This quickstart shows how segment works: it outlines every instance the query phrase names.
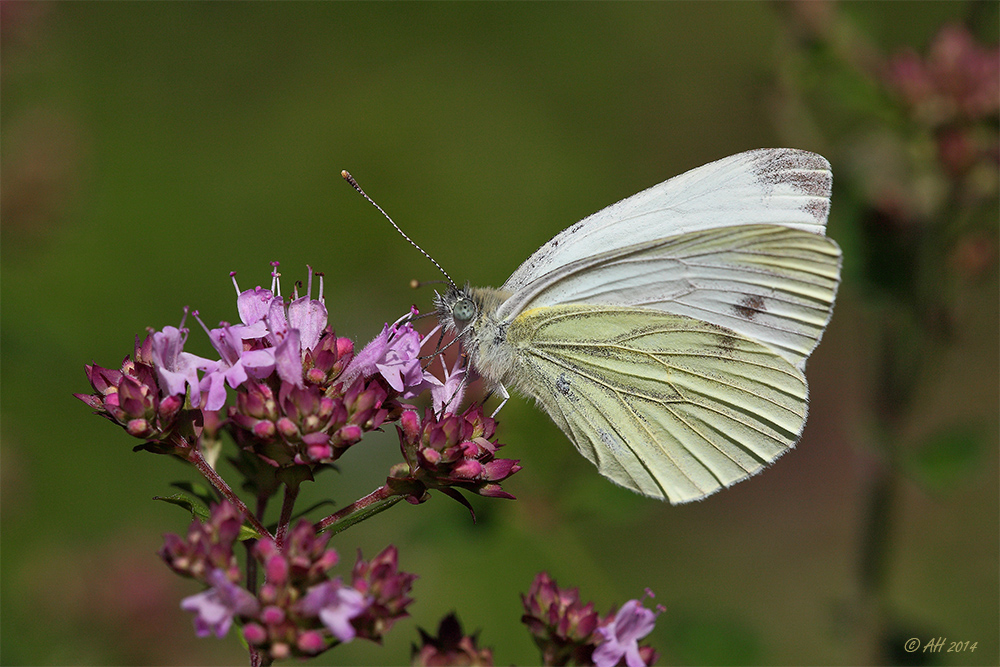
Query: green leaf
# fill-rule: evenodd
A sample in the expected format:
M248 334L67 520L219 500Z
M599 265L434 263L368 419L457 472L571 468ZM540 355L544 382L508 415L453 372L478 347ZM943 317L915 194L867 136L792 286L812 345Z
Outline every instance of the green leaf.
M209 507L218 502L218 496L212 488L207 485L199 483L194 483L187 481L176 481L171 483L172 486L200 500L205 506Z
M182 507L190 512L193 518L203 522L209 519L211 514L208 504L204 503L203 499L188 493L177 493L170 496L154 496L154 500L159 500ZM258 539L262 536L248 524L245 523L241 526L238 538L241 541L252 539ZM178 483L173 486L183 486L187 483Z
M209 507L196 497L187 493L177 493L170 496L154 496L153 500L159 500L182 507L190 512L192 517L204 522L210 517L210 511Z
M344 530L389 508L405 497L397 495L375 503L342 519L336 523L326 528L323 532L329 531L331 535L335 535Z

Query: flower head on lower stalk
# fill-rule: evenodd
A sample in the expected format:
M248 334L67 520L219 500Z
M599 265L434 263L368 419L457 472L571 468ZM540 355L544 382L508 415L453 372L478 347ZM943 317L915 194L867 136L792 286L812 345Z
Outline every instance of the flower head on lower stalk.
M648 646L639 647L638 643L652 631L656 616L663 610L660 606L656 612L642 607L642 600L630 600L617 611L613 610L603 617L596 611L592 602L582 604L577 588L563 589L544 571L536 576L527 595L521 595L525 613L520 620L528 626L541 653L544 665L595 665L599 667L616 667L623 659L627 667L646 667L653 664L657 657L656 651ZM647 589L646 594L652 598L652 592Z
M360 551L352 573L352 587L363 594L369 603L364 612L352 620L358 636L373 641L381 643L383 637L397 620L408 616L407 607L413 601L409 594L416 576L398 569L398 553L395 546L390 545L370 561L365 561Z
M313 656L358 637L378 642L396 619L406 616L405 608L411 601L407 594L415 576L397 570L395 548L389 547L369 563L359 559L352 573L352 582L349 586L339 577L330 578L328 570L339 562L337 553L327 547L331 535L317 534L311 521L301 519L288 534L283 547L270 537L261 538L252 550L252 557L265 577L255 594L235 584L232 570L206 569L213 561L205 558L192 558L187 554L212 550L225 540L212 542L204 537L215 533L215 523L233 529L226 521L212 521L182 548L172 543L165 548L167 561L174 569L184 572L191 560L206 563L198 571L207 573L202 579L210 589L184 600L182 608L195 614L196 630L200 636L224 636L233 623L240 624L245 641L260 655L270 660ZM222 548L223 562L231 557L231 552ZM219 520L226 514L221 510L216 510Z
M592 664L592 656L596 643L595 632L602 620L592 602L581 603L578 588L563 589L544 571L536 576L527 595L521 595L525 613L521 619L528 627L542 654L543 663L549 665L567 664L571 660L576 664Z
M493 667L494 663L492 650L488 648L478 648L478 632L466 636L455 613L450 613L441 620L436 638L418 627L421 638L421 647L413 645L411 653L411 664L417 667L436 667L442 665L467 665L473 667Z
M212 508L210 517L203 522L196 519L191 522L187 535L183 538L175 534L164 534L164 546L160 549L159 554L171 569L180 575L193 578L204 583L209 583L209 573L222 571L233 581L239 581L240 571L233 549L239 537L243 519L239 511L228 503L220 503Z

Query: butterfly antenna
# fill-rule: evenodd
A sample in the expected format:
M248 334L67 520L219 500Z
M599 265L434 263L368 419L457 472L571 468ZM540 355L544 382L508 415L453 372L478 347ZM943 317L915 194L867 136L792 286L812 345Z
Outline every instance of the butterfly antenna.
M367 195L348 171L343 170L341 175L348 183L366 199L381 212L384 217L390 222L397 232L422 254L433 264L438 268L447 279L448 283L453 287L458 287L449 274L426 252L404 232L372 198Z
M454 284L447 281L442 280L420 281L416 279L411 279L409 284L412 289L418 289L423 287L427 285L440 284Z

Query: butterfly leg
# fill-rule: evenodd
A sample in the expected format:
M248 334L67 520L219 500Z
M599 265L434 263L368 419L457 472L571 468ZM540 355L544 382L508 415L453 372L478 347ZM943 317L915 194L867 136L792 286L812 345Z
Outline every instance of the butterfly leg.
M491 415L491 418L495 418L510 397L510 395L503 384L498 384L496 389L502 398L500 404Z

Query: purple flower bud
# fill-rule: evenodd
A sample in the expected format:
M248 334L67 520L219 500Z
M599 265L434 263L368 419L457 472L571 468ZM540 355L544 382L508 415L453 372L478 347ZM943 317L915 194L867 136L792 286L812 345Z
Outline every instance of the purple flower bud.
M333 455L333 449L330 445L324 444L319 445L311 445L307 447L307 461L314 462L322 461L332 459Z
M279 601L284 592L284 587L280 587L270 583L266 583L261 586L258 596L261 602L267 604L273 604Z
M159 420L163 423L170 423L174 418L183 406L184 402L182 397L176 395L169 396L161 400L158 415Z
M298 438L298 430L295 423L287 417L281 417L276 424L276 428L279 434L287 440L294 440Z
M128 421L125 425L125 429L128 434L138 438L147 438L152 436L155 432L155 431L147 420L143 419L134 419Z
M271 584L278 585L284 584L287 579L289 572L289 566L285 556L279 553L271 556L265 561L265 571L266 581Z
M252 432L255 437L264 441L269 441L276 435L277 429L276 425L272 422L268 421L259 421L253 424Z
M284 642L276 642L271 645L269 653L273 660L283 660L288 658L291 654L291 650L288 644Z
M222 503L213 507L210 518L203 523L197 520L192 520L185 540L173 534L164 535L164 544L159 553L170 568L183 576L188 576L209 584L208 576L212 571L223 570L234 580L239 577L240 570L233 551L233 546L237 540L242 523L242 517L236 508L228 503Z
M327 327L315 348L308 350L304 356L303 365L306 370L306 379L308 383L327 386L339 380L341 375L353 357L353 342L346 338L337 338L331 329Z
M317 631L307 631L300 634L297 641L297 647L302 653L312 655L317 654L324 650L327 642L323 635Z
M356 442L362 437L363 433L360 427L356 425L349 424L340 429L337 434L340 441L346 443Z
M286 616L284 610L279 607L272 605L270 605L261 610L260 617L263 622L268 625L277 625L283 623Z
M416 412L412 410L405 410L402 414L400 420L400 428L407 441L415 441L419 438L420 424L420 419Z
M452 475L457 478L474 479L483 473L483 465L474 459L465 459L452 469Z
M249 644L254 645L263 644L267 639L267 633L263 626L257 623L248 623L243 626L243 633L244 637Z

